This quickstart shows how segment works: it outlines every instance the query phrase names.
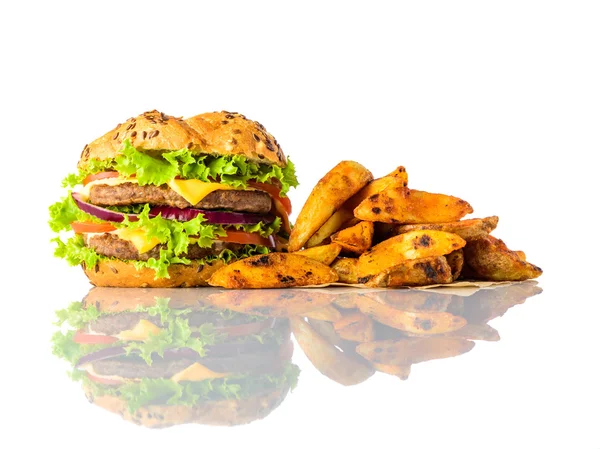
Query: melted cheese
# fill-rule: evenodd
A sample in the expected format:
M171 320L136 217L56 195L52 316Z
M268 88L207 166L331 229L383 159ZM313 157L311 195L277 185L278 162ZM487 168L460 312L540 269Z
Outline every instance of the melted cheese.
M146 231L143 229L136 229L120 228L116 230L111 232L116 235L121 239L129 241L134 245L140 254L144 253L151 250L160 243L159 239L155 237L148 239Z
M155 335L159 333L161 329L149 321L141 319L136 325L133 329L120 332L117 336L120 340L127 341L144 341L148 339L151 335Z
M107 178L95 180L90 182L81 188L78 192L83 198L86 202L88 199L90 194L91 188L97 185L115 186L126 183L137 183L137 180L133 178L127 179L115 177L116 178Z
M228 376L230 373L217 373L200 364L196 362L178 373L177 373L170 378L175 382L188 381L196 381L196 382L208 379L222 378Z
M192 205L196 205L209 194L217 190L234 190L234 188L230 186L222 184L205 182L193 179L189 180L174 179L168 183L168 186L186 200Z

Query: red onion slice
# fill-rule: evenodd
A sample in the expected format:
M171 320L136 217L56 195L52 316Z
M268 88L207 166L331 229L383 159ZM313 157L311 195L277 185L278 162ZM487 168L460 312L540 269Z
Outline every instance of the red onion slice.
M73 192L72 191L71 195L78 208L87 213L102 220L113 222L123 222L125 218L125 215L127 215L130 221L138 221L138 216L134 214L125 214L113 211L108 209L93 205L84 201L82 197L79 193Z
M250 213L246 213L219 211L215 211L191 208L180 209L175 207L163 206L155 206L150 211L150 216L155 216L159 214L164 218L180 221L187 221L191 220L197 216L202 214L207 221L212 224L256 224L261 222L270 223L276 218L272 215L262 215Z

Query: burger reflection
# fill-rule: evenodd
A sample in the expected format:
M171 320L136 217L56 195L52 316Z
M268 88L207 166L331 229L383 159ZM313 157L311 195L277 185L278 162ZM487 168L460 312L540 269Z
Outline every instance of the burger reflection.
M264 418L282 402L291 388L295 387L299 372L298 367L291 363L293 348L288 320L241 313L208 305L200 299L202 289L139 289L93 288L83 300L57 312L59 330L53 337L53 353L71 362L73 379L80 381L89 401L130 421L148 427L164 427L187 423L198 423L214 425L237 425Z
M498 341L501 336L488 322L542 291L533 280L481 289L449 288L430 290L379 290L344 287L271 290L169 289L137 289L93 288L83 300L57 312L59 331L53 337L54 353L72 363L74 379L80 380L88 400L137 424L149 427L164 427L186 423L200 423L214 425L238 425L264 418L278 406L297 382L299 370L292 362L291 334L317 370L341 385L355 385L380 372L407 380L412 364L461 355L471 350L477 340Z

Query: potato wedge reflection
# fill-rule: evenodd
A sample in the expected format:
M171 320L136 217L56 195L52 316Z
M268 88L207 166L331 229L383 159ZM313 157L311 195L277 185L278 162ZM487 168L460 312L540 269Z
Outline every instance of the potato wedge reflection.
M335 322L333 324L336 333L341 337L346 340L358 342L365 342L374 340L375 338L374 324L371 318L360 312L354 312L344 316Z
M298 251L302 248L312 235L316 233L327 220L342 206L345 201L351 197L373 179L372 173L359 163L352 161L342 161L327 173L317 184L313 189L299 214L291 233L288 247L290 252Z
M354 385L363 382L374 374L374 370L366 363L361 362L359 357L350 355L343 352L329 342L314 329L302 318L296 317L290 319L292 330L297 342L313 365L324 375L333 380L345 386Z
M319 289L276 289L272 290L218 290L205 296L202 300L217 307L233 310L237 312L274 317L287 317L300 315L304 316L312 311L322 309L330 304L335 297Z
M388 340L367 342L359 344L356 349L357 353L361 355L371 362L389 365L405 366L430 360L454 357L465 353L469 351L474 347L475 343L471 341L462 339L443 337L433 337L431 338L408 338L396 341Z
M497 281L520 281L535 278L542 274L542 269L530 263L523 260L524 254L509 250L502 240L497 239L492 236L488 236L485 238L476 240L468 243L464 250L465 262L470 269L470 273L478 279Z
M417 334L438 334L450 332L457 330L466 325L467 321L463 317L457 316L444 312L412 312L399 310L389 306L380 303L366 296L361 296L357 298L357 304L360 311L370 316L375 320L386 325L400 330Z
M453 299L453 295L441 294L433 291L421 290L380 290L376 291L368 291L361 294L381 304L388 306L397 310L412 312L445 312Z
M468 340L495 341L499 341L500 337L498 331L489 325L487 324L474 324L468 323L464 326L456 331L435 335L437 337L462 338ZM406 332L404 336L420 338L429 337L423 335Z
M316 309L308 311L303 315L316 320L332 322L336 322L343 318L343 317L339 310L331 305L328 305L321 308Z
M411 371L411 365L402 366L388 365L380 363L372 363L373 366L377 371L388 374L398 377L402 380L407 380L409 376Z

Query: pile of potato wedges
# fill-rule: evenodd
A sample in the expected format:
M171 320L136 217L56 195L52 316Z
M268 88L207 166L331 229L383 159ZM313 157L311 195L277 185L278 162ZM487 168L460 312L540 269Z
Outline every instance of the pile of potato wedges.
M462 219L474 211L469 203L457 197L411 189L408 185L408 175L405 167L399 167L386 176L376 179L368 169L355 161L342 161L327 173L315 186L298 216L291 233L286 252L255 256L235 262L217 271L209 281L210 285L228 288L282 288L332 284L363 284L367 287L386 288L424 286L438 284L449 284L461 279L492 281L521 281L538 277L543 273L540 268L526 261L523 251L512 251L500 240L490 235L498 223L498 217Z

